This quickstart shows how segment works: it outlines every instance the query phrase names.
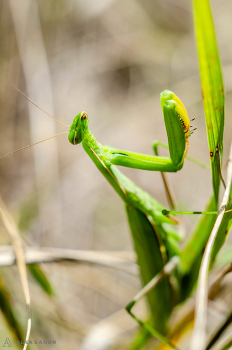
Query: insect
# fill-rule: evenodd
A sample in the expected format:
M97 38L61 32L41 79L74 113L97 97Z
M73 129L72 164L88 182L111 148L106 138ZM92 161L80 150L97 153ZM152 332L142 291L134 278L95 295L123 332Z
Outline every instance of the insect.
M128 305L126 309L143 328L147 332L174 348L176 347L164 336L167 331L167 321L175 305L185 300L191 292L196 281L204 248L216 219L215 215L211 215L203 217L193 233L185 249L181 251L178 246L178 236L174 230L167 226L167 224L176 224L175 220L164 208L147 193L139 188L118 170L115 165L146 170L166 172L176 172L182 168L189 148L189 137L194 130L190 131L190 122L186 109L181 101L173 92L166 90L161 93L161 103L168 139L170 157L151 156L124 151L101 145L94 137L88 127L89 120L86 112L79 113L74 119L69 132L69 141L74 145L81 143L86 152L101 172L121 197L125 203L126 210L143 283L145 287ZM144 322L137 318L131 311L135 303L146 294L151 311L151 318L148 322ZM225 230L232 224L231 219L232 214L226 215L219 231L219 238L215 243L215 247L212 257L212 262L224 241ZM212 196L206 209L205 214L216 214L214 196ZM199 232L204 226L204 232L199 240ZM153 146L156 151L157 142ZM166 217L159 214L167 213ZM196 244L197 240L201 241Z
M166 90L161 93L161 103L168 139L170 157L153 156L130 152L101 145L95 138L88 127L89 120L86 112L79 113L74 119L70 127L68 138L71 144L76 145L82 143L83 148L102 174L118 194L124 202L131 231L144 289L128 305L126 309L143 328L150 334L175 348L166 337L167 331L167 322L174 306L183 301L189 296L195 284L204 248L215 221L215 215L203 216L199 225L195 230L185 249L181 250L178 244L180 237L171 225L176 225L178 222L161 203L140 188L120 171L115 165L145 170L167 172L176 172L182 168L189 148L189 138L194 130L190 131L190 122L186 109L181 101L173 92ZM134 315L131 310L135 303L146 294L151 313L150 322L143 322ZM224 232L232 214L228 214L225 219L224 225L221 229L221 237L225 237ZM205 212L211 212L215 209L214 197L212 197ZM213 259L223 243L223 239L217 242ZM199 240L199 227L206 227ZM153 279L158 277L159 283ZM154 149L158 146L155 142Z

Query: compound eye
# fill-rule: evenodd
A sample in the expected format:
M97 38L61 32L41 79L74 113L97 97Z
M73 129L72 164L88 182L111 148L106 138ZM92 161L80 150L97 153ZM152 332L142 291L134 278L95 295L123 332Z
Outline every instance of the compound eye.
M70 143L74 145L75 145L75 131L73 130L69 132L68 138Z
M74 145L76 145L80 143L82 141L78 139L78 133L74 130L73 130L71 131L70 132L68 136L69 142Z
M82 112L81 119L81 120L85 120L87 117L87 113L86 112Z

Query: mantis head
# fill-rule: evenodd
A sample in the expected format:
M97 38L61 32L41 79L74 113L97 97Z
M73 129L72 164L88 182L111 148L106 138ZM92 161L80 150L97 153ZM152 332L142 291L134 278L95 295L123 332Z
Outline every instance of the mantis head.
M164 90L161 94L160 99L164 117L165 123L168 139L169 146L170 156L174 165L178 165L183 159L186 155L188 151L189 143L188 139L191 133L189 131L190 125L190 121L188 117L187 111L181 100L172 92L168 90Z
M85 135L88 130L88 124L89 122L87 113L83 111L84 112L79 113L74 119L72 124L71 124L68 138L70 143L74 145L81 143Z

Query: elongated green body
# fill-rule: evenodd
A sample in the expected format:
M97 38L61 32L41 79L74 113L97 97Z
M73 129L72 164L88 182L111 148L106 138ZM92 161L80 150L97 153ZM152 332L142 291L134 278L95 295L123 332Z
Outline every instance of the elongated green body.
M167 228L163 224L176 224L174 217L168 216L164 216L162 213L165 208L147 193L137 186L117 169L114 165L118 165L148 170L163 171L168 171L173 172L182 169L184 158L174 164L171 158L155 156L149 156L141 154L118 150L98 143L88 128L88 116L86 112L82 112L75 117L70 129L69 140L72 144L78 144L81 142L84 149L104 176L120 196L126 204L126 208L132 234L134 246L138 258L143 284L146 285L165 265L174 255L178 255L179 251L176 242L177 236L170 234ZM154 290L148 294L148 301L152 311L156 308L156 312L152 312L152 326L164 335L166 332L166 324L173 306L173 291L167 278ZM179 119L176 121L176 104L169 114L177 128L181 125ZM181 149L182 159L185 149L185 133L182 129L182 151Z
M145 286L156 274L160 272L171 258L181 254L177 245L178 238L166 224L177 224L175 218L169 215L163 215L167 210L158 202L119 171L114 165L118 165L146 170L168 172L175 172L182 168L185 156L188 150L188 141L190 124L186 109L182 103L172 92L165 90L161 95L161 102L168 138L170 158L166 157L152 156L120 150L99 144L88 128L88 116L86 112L80 113L75 117L69 133L69 141L75 145L81 143L84 149L100 171L126 204L126 209L133 239L134 246L140 267L142 281ZM185 256L181 261L177 270L173 272L172 280L165 278L161 284L147 294L150 307L152 311L151 324L161 334L165 334L167 321L174 305L184 299L186 294L180 292L180 285L184 286L186 280L189 285L188 293L192 289L197 276L197 268L193 276L189 276L189 271L185 265ZM203 245L197 247L197 252L191 253L191 250L186 258L198 265L201 258ZM183 276L181 272L181 265L185 266ZM174 286L170 281L175 281ZM207 230L205 237L209 235Z
M167 224L176 224L175 218L169 215L167 210L147 193L137 186L113 165L117 165L146 170L168 172L176 172L182 168L189 145L188 139L191 133L189 129L190 123L186 109L178 97L170 91L166 90L161 95L161 104L168 138L170 158L166 157L152 156L120 150L106 146L102 146L94 137L88 128L88 116L86 112L80 113L75 117L69 133L69 141L74 145L82 143L84 149L101 172L126 204L126 209L133 240L134 247L137 254L142 280L144 286L150 285L152 281L170 261L172 257L180 256L173 270L171 277L165 277L157 286L146 293L151 312L150 323L140 321L137 317L132 314L131 309L136 301L136 298L125 308L144 329L146 334L150 334L170 345L169 341L164 336L167 331L166 325L173 307L188 297L195 285L204 248L215 220L215 215L206 216L201 221L185 249L181 252L177 244L178 237ZM214 251L215 255L223 241L224 231L232 224L232 220L228 218L221 229L221 234ZM213 212L215 204L213 198L207 209ZM158 147L156 142L155 149Z
M137 186L114 166L106 164L107 155L109 149L99 144L88 130L88 136L82 140L83 147L87 153L101 172L123 200L125 202L135 250L137 254L138 263L140 267L141 277L143 284L146 285L153 277L158 272L159 272L171 257L179 253L176 243L176 236L170 236L163 225L164 223L175 224L174 218L169 217L165 218L162 213L164 207L147 193ZM160 284L159 288L150 292L147 297L151 310L155 310L152 314L151 318L153 327L165 335L167 322L173 306L172 299L172 291L170 285L166 279ZM156 305L159 300L159 306Z

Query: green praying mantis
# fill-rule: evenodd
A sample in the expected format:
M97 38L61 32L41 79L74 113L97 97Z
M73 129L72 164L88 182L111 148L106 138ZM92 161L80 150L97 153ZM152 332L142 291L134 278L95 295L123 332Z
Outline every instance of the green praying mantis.
M74 145L81 143L85 151L108 181L124 201L140 270L142 280L145 287L138 294L128 305L126 309L131 315L143 328L148 333L171 346L176 347L164 336L167 332L167 322L173 308L177 304L185 300L193 288L196 281L204 248L215 221L215 215L206 216L201 219L200 227L205 226L204 233L197 243L199 231L198 227L184 250L180 251L178 244L179 237L170 226L177 223L176 219L170 215L171 212L166 209L146 192L142 190L118 170L114 165L152 171L169 172L176 172L182 168L189 148L189 138L195 129L191 131L189 118L186 109L180 99L172 91L166 90L161 93L160 99L168 138L170 157L151 156L126 151L100 145L88 128L89 119L86 112L79 113L74 119L69 132L69 141ZM144 322L137 318L131 311L136 302L146 294L151 311L150 322ZM207 210L204 214L217 214L213 195L208 205ZM223 242L223 239L216 242L212 261ZM225 227L231 218L231 213L225 217ZM156 154L158 142L154 142L153 147ZM222 224L221 237L225 228Z
M157 142L153 144L155 156L134 153L101 145L95 138L88 127L89 120L86 112L79 113L74 119L69 131L68 138L71 144L76 145L82 143L83 148L102 174L118 194L124 202L131 231L135 250L144 288L139 293L128 305L126 309L138 323L142 326L146 333L151 335L166 343L171 347L176 348L166 337L168 320L174 306L185 300L189 295L195 285L204 248L215 221L215 215L203 216L193 235L184 249L180 250L178 243L180 237L171 225L176 225L178 221L166 208L119 171L116 166L120 166L152 171L169 172L179 171L183 166L189 147L189 138L193 131L190 130L190 122L186 109L180 99L172 91L166 90L161 93L161 103L168 139L170 157L162 157L157 155ZM131 311L136 302L146 294L151 312L151 316L147 322L140 321ZM224 224L221 229L221 240L216 241L212 261L216 255L224 241L224 232L232 222L232 213L226 216ZM216 214L214 195L210 200L205 213ZM201 233L203 226L205 230Z

